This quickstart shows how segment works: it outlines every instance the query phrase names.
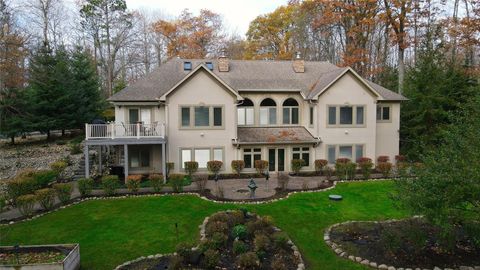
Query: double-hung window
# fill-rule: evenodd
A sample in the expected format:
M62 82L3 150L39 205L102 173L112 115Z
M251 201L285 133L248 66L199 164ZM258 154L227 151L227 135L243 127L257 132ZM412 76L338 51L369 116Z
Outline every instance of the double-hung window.
M300 159L304 160L304 166L309 166L310 164L310 148L308 147L293 147L292 150L292 159Z
M347 158L351 160L353 162L355 162L360 158L364 156L364 145L359 144L355 144L353 145L327 145L327 159L330 165L331 164L335 164L337 158Z
M365 106L361 105L329 105L327 111L328 115L327 119L328 123L328 126L338 126L340 127L345 126L363 126L365 123Z
M180 156L181 168L184 169L185 167L185 162L190 161L194 161L198 162L199 169L206 169L208 161L216 160L224 162L224 149L221 147L214 147L212 148L189 148L181 149L180 152L181 158Z
M391 105L379 104L377 106L376 116L377 122L387 122L391 120Z
M219 128L223 127L224 123L223 116L223 106L182 106L180 109L180 124L182 128L199 128L197 129L206 128Z
M261 148L247 148L243 149L243 159L245 164L245 168L254 168L254 162L257 160L261 160Z
M237 110L238 124L239 126L248 125L254 125L254 106L253 102L249 99L245 99L241 105L238 105Z

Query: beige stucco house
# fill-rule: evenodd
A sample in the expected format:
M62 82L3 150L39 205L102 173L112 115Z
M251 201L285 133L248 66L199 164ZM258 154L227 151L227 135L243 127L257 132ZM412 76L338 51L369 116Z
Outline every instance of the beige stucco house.
M349 67L340 68L327 62L307 62L298 57L291 61L259 61L229 60L226 56L213 60L172 59L142 79L132 84L109 99L115 107L115 122L107 124L86 124L86 151L94 145L109 145L110 152L114 154L113 163L124 168L126 174L139 173L165 172L165 162L174 162L174 172L182 172L185 161L196 160L201 170L206 170L206 163L211 160L223 160L223 173L231 173L231 160L244 160L246 165L245 172L254 171L253 165L255 160L261 159L269 161L269 171L290 171L291 160L300 158L306 161L304 171L314 170L314 159L325 159L333 164L338 157L347 157L354 161L361 157L369 157L374 160L381 155L389 156L393 160L399 151L400 104L405 98L400 95L362 78ZM86 174L90 173L87 165Z

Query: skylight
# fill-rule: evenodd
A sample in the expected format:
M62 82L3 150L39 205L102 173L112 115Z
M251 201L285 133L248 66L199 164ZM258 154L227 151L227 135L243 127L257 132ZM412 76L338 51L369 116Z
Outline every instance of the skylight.
M190 62L184 62L184 70L188 71L192 69L192 63Z
M213 70L213 63L211 62L207 62L205 63L207 67L209 70Z

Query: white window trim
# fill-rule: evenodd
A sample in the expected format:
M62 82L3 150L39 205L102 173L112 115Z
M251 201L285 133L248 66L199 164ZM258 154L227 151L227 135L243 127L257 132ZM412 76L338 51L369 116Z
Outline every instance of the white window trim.
M366 125L367 119L366 120L367 112L367 106L363 104L346 105L344 104L334 105L336 104L330 104L326 106L326 124L327 128L342 128L346 127L355 128L364 128L368 125ZM352 121L354 124L344 124L340 124L340 108L343 107L352 107ZM330 124L329 121L329 108L331 108L332 107L336 107L336 124ZM357 107L363 107L363 124L355 124L356 122L357 118Z

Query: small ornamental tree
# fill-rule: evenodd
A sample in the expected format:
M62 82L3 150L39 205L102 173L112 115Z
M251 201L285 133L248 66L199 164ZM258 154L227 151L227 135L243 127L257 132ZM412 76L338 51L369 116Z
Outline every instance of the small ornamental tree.
M254 164L254 166L258 174L262 174L268 167L268 161L264 160L256 160Z
M342 176L345 180L352 179L353 179L355 175L356 163L351 162L351 160L347 158L339 158L336 160L335 169L338 178L342 178Z
M190 177L196 172L197 172L198 168L198 162L194 161L185 161L184 164L185 170Z
M389 162L379 162L377 165L377 169L382 175L385 178L389 177L391 173L393 165Z
M238 176L240 176L240 172L245 168L245 162L242 160L232 160L231 165L232 169L236 172Z
M314 161L315 169L317 175L321 175L321 174L325 167L326 166L328 165L328 161L324 159L319 159Z
M304 165L305 163L306 162L302 159L293 159L291 162L292 171L293 171L296 176Z
M101 184L103 189L106 196L111 196L115 195L116 191L119 185L119 180L118 176L114 175L106 175L101 178Z
M223 161L213 160L207 162L207 168L211 173L216 174L220 171L223 165Z
M162 174L158 174L154 173L152 174L150 174L148 179L150 180L150 183L155 192L159 192L161 191L163 187L163 183L164 179Z
M377 162L379 163L384 162L389 162L389 157L387 156L378 156L377 158Z
M130 175L127 177L127 181L126 184L128 189L133 193L137 193L140 187L141 182L142 178L142 175Z
M362 173L364 179L366 179L370 178L371 172L372 169L374 164L373 165L372 159L371 159L367 157L362 157L357 160L357 162L359 167Z
M55 200L55 196L56 194L54 189L52 188L45 188L43 189L42 189L35 191L35 197L36 195L38 201L44 210L48 210L52 208L54 204Z
M57 183L59 184L54 184L53 187L59 200L60 200L62 204L66 204L70 199L71 195L73 189L71 184L69 183Z

